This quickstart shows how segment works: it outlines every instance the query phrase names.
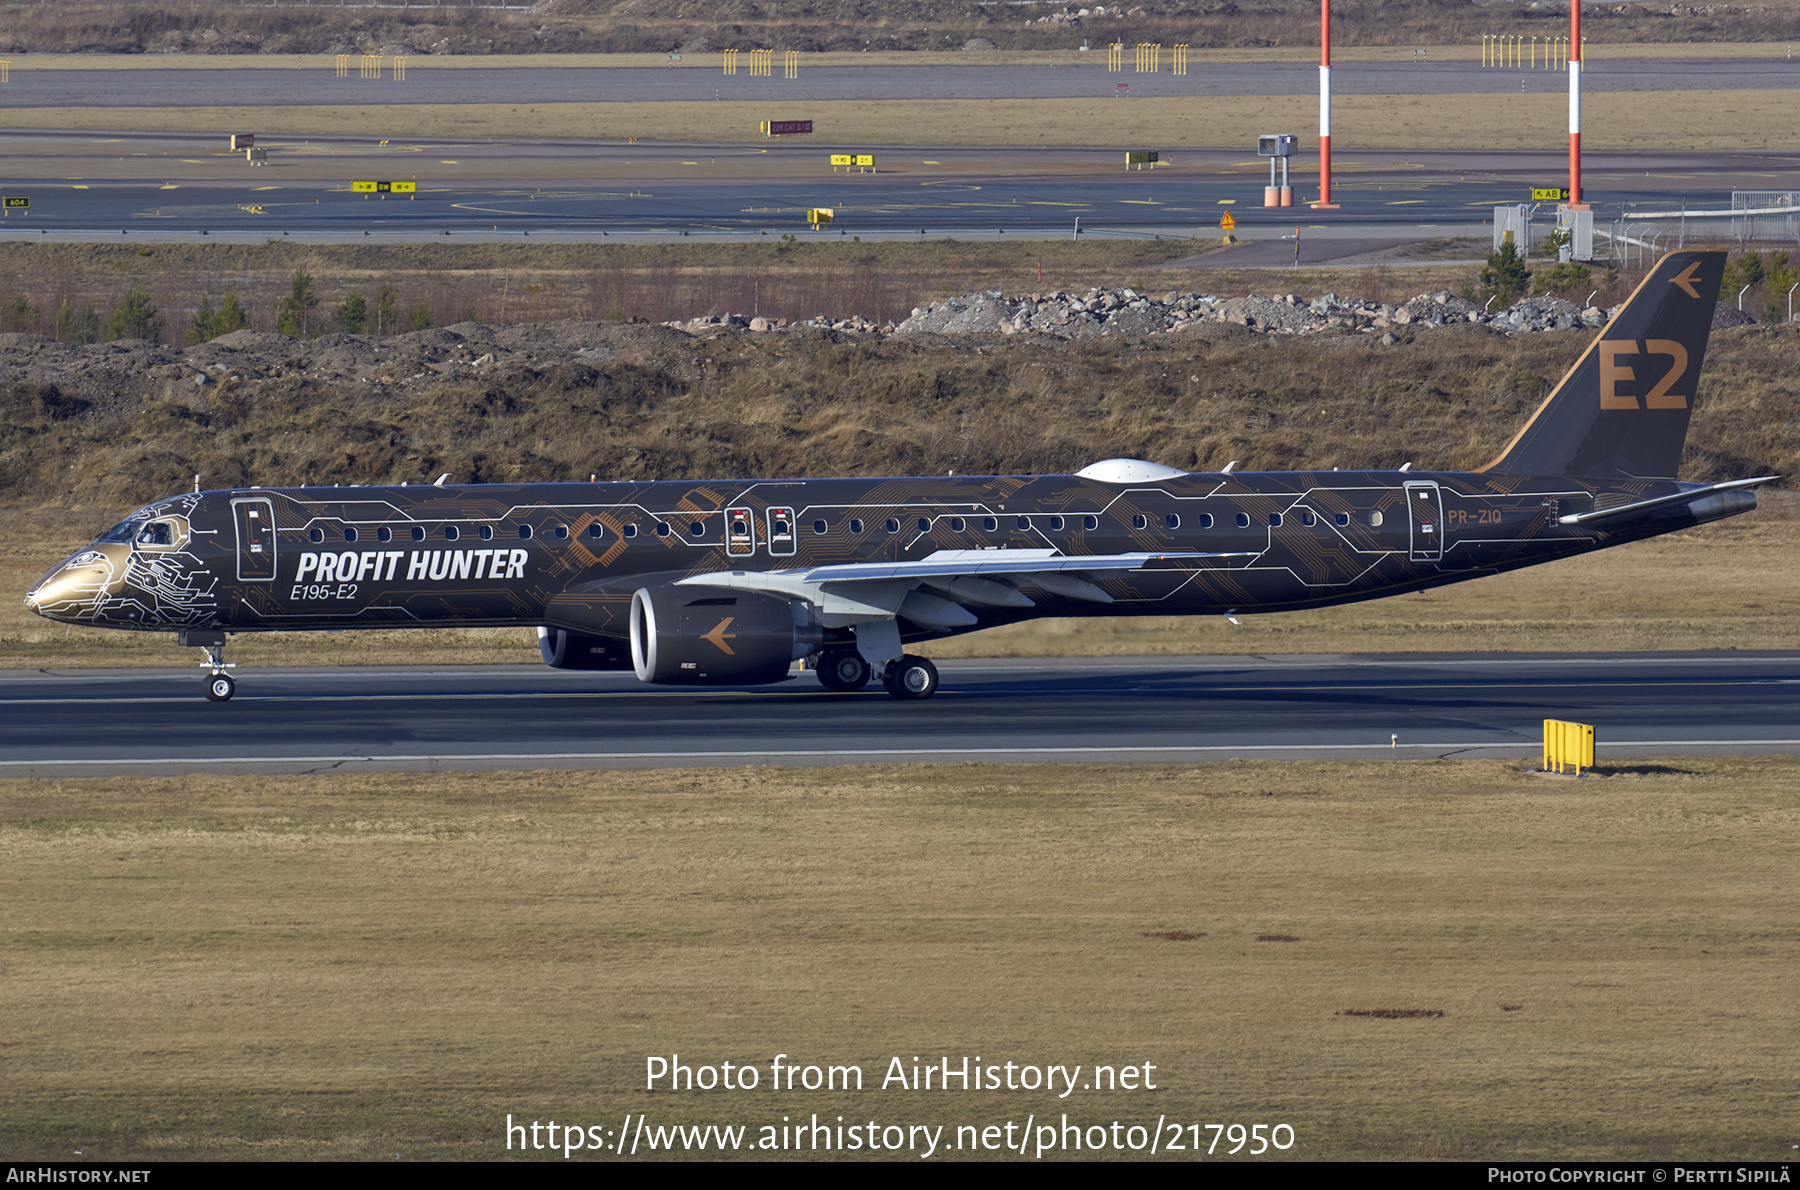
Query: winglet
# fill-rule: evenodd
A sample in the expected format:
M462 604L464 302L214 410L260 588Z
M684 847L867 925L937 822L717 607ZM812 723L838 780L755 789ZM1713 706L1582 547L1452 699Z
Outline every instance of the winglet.
M1664 255L1499 457L1480 471L1505 474L1607 478L1673 479L1678 469L1726 261L1725 251L1689 251Z

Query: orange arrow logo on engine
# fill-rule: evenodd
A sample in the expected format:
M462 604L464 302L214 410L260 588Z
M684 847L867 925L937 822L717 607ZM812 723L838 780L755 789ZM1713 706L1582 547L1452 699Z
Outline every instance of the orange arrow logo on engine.
M735 655L733 650L725 642L730 639L735 639L736 634L726 633L725 629L733 622L734 617L726 617L708 633L700 638L708 641L721 649L726 655Z
M1679 286L1691 297L1698 298L1699 295L1694 285L1694 275L1699 267L1699 262L1694 262L1680 274L1670 279L1672 284Z

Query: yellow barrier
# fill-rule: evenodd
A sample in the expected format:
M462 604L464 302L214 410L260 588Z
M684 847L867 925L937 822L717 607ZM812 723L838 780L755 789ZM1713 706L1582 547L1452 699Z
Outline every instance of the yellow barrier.
M1185 43L1178 43L1172 49L1172 57L1171 74L1183 76L1187 75L1189 45Z
M772 68L773 50L753 50L751 54L751 75L761 77L772 77Z
M1108 44L1108 64L1107 68L1109 72L1120 72L1122 68L1123 43Z
M341 78L347 78L351 55L347 54L339 54L335 55L336 63L336 77Z
M1580 775L1583 768L1593 769L1595 762L1595 730L1593 726L1546 718L1544 724L1543 771L1564 772L1566 767L1572 767L1576 775Z
M1162 47L1160 43L1139 43L1136 47L1136 69L1137 73L1158 72L1160 67L1160 55Z
M822 227L830 224L834 217L834 210L827 208L808 209L807 216L808 223L817 227Z
M797 79L799 67L799 51L787 51L784 58L785 64L785 78L790 79Z
M406 81L406 65L408 60L407 56L399 56L394 59L392 78L397 82Z
M10 60L0 60L0 83L8 82L10 77Z
M382 72L385 58L381 55L366 55L361 56L361 78L366 79L380 79Z
M723 75L728 76L735 76L737 72L739 51L735 49L725 49L723 53Z

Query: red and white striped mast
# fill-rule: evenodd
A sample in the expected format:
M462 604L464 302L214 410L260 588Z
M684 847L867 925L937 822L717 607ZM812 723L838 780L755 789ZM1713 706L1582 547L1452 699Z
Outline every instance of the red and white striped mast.
M1587 205L1583 202L1580 178L1580 80L1582 61L1579 10L1580 0L1571 0L1571 30L1569 60L1569 195L1568 208L1573 209L1586 209Z
M1320 199L1311 205L1316 209L1338 209L1338 205L1331 202L1330 193L1330 67L1329 0L1321 0L1320 118Z

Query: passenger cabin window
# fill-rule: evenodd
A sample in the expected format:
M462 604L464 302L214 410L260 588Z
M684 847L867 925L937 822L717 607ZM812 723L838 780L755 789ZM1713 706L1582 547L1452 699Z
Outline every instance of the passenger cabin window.
M956 517L952 517L949 522L949 526L952 532L961 533L965 531L966 523L963 518Z
M382 526L377 531L377 536L378 540L384 543L391 542L393 536L392 529L386 526Z
M1083 517L1083 528L1088 531L1096 531L1099 527L1099 519L1097 516L1089 515Z
M485 541L492 540L494 535L493 526L484 524L478 527L478 535L479 539Z
M815 519L812 526L813 530L816 535L825 535L828 531L828 524L826 520L822 519Z
M1065 527L1065 518L1059 515L1049 517L1049 526L1052 531L1059 532L1064 531Z
M1344 512L1335 513L1335 523L1341 527L1350 525L1350 517L1348 513Z
M518 526L517 533L519 539L524 540L529 540L533 535L533 527L528 524L522 524Z
M1206 514L1201 514L1199 518L1199 527L1206 529L1210 529L1214 527L1214 519L1211 513Z
M1164 528L1167 530L1175 530L1179 528L1181 522L1178 514L1167 514L1164 518Z
M671 528L668 523L659 521L655 526L655 534L659 537L665 537L669 536L671 532Z
M1148 518L1143 514L1135 514L1132 518L1132 525L1133 529L1140 530L1147 528L1148 522Z
M1303 509L1300 513L1300 517L1302 525L1308 527L1314 526L1316 522L1316 517L1312 511Z
M888 518L885 523L885 529L888 534L894 534L899 532L901 527L901 522L896 518Z
M1272 527L1279 527L1282 523L1282 513L1270 513L1268 516L1268 524Z
M1248 528L1250 524L1250 519L1248 514L1239 512L1235 517L1235 523L1238 528Z
M921 517L917 519L916 528L919 533L928 533L931 529L931 522L929 518Z
M1020 516L1016 518L1016 528L1020 533L1029 532L1030 528L1030 521L1028 517L1024 516Z
M628 523L623 526L622 535L626 538L634 538L638 535L639 529L637 523Z
M858 518L853 518L849 523L849 529L852 534L859 535L864 532L864 522Z
M993 517L988 517L983 519L982 525L983 531L991 533L998 531L998 519Z
M703 538L705 534L705 527L704 522L698 521L690 522L688 529L690 537L697 539Z
M1383 518L1382 513L1378 510L1373 510L1368 515L1368 522L1371 527L1380 527L1383 523Z
M456 525L445 526L444 534L447 541L455 541L459 539L461 533Z
M554 537L559 540L567 540L569 536L569 530L568 526L558 524L554 529Z
M345 542L350 543L357 541L358 537L357 530L353 527L346 527L343 531L343 538Z
M604 536L604 528L601 523L596 521L591 523L587 526L586 533L588 538L598 540Z
M323 543L324 535L322 528L314 527L308 532L309 540L313 543Z
M413 526L410 533L412 541L421 541L425 540L426 534L425 529L420 526Z

